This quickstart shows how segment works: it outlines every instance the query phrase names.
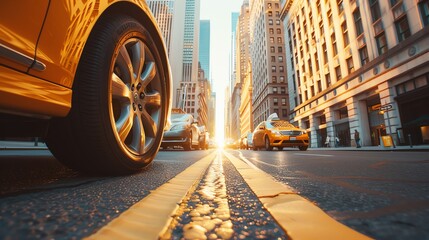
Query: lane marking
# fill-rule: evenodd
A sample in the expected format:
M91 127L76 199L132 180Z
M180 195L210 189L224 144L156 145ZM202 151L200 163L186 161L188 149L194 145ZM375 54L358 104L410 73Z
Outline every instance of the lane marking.
M355 239L372 239L338 222L308 200L302 197L288 185L278 182L269 174L253 166L247 164L248 160L244 162L223 150L224 155L229 159L252 190L270 213L291 239L328 239L332 240Z
M327 157L333 157L333 155L319 154L313 154L299 153L294 153L294 155L310 156L314 156Z
M172 179L153 191L139 202L134 205L114 219L94 234L85 239L101 239L105 240L114 239L160 239L168 229L176 211L187 196L191 192L195 189L209 166L216 156L217 152L216 150L189 167Z

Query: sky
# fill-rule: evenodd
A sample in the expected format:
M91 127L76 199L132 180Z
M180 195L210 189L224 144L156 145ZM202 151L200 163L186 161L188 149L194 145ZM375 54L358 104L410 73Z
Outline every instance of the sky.
M230 57L231 21L231 12L239 12L242 4L243 0L201 0L200 13L200 20L210 20L211 27L210 70L213 83L213 88L217 95L216 110L216 137L218 142L223 140L224 134L224 106L225 97L224 95L226 86L229 81L229 65Z

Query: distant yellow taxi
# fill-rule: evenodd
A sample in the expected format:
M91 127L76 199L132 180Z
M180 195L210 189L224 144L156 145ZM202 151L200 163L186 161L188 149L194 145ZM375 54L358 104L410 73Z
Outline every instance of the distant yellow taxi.
M253 133L253 150L264 149L270 151L275 147L279 150L283 150L284 147L298 147L302 151L308 150L309 142L309 137L307 131L296 127L287 121L281 120L275 114L270 116L267 120L260 123L256 128Z

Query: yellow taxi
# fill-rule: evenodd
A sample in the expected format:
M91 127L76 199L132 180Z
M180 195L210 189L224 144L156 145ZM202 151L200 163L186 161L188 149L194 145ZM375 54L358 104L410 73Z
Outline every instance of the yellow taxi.
M168 121L171 108L171 73L165 45L161 33L151 12L144 0L37 0L2 0L0 11L0 137L43 137L54 156L63 163L73 168L93 173L112 174L120 174L136 172L148 165L154 158L160 147L164 128Z
M255 129L253 133L253 150L264 149L270 151L275 147L281 151L285 147L298 147L302 152L308 149L309 143L309 139L308 134L306 130L300 129L291 124L287 121L281 120L278 117L276 113L270 115L267 120L260 123Z

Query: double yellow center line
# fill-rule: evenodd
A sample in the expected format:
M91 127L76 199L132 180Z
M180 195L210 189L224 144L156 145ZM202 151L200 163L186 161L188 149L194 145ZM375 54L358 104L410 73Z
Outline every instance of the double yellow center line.
M212 164L216 174L222 174L219 161L223 155L230 160L246 182L265 207L290 238L295 239L366 239L370 238L349 228L333 219L312 203L299 195L290 187L273 179L273 177L250 164L244 158L239 159L222 150L213 152L192 165L172 179L155 190L139 202L131 207L87 239L161 239L170 237L175 217L179 214L179 207L188 201L190 196L196 189L205 173L212 174L207 170ZM231 234L217 236L224 238L230 238ZM225 209L225 203L221 212L226 213L230 210ZM229 219L221 219L231 225Z

